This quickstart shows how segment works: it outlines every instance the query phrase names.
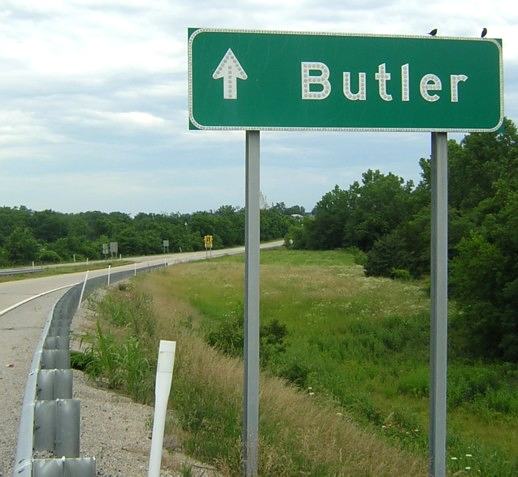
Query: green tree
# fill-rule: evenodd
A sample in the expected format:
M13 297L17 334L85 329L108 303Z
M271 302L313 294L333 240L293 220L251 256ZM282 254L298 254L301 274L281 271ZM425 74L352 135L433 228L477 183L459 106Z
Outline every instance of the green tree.
M452 293L461 306L461 312L456 318L457 327L461 328L466 338L467 347L472 353L514 361L518 360L518 236L518 181L516 177L507 183L501 180L495 197L484 201L476 208L484 218L481 224L469 236L462 239L458 246L458 253L451 265L451 277Z
M350 209L349 202L349 192L342 189L337 185L332 190L325 194L315 207L313 211L314 219L305 221L304 222L303 232L305 236L302 240L298 240L299 243L304 243L307 248L314 249L332 249L342 247L344 238L344 229Z
M362 184L354 183L349 190L349 208L344 229L344 246L356 246L365 251L370 250L376 241L385 235L393 231L400 224L409 219L416 210L413 194L414 185L411 180L405 183L404 179L391 173L386 175L377 170L369 170L362 175Z
M37 259L38 253L40 246L38 242L34 237L31 230L27 227L16 227L11 233L6 240L5 247L9 261L16 264L27 263Z

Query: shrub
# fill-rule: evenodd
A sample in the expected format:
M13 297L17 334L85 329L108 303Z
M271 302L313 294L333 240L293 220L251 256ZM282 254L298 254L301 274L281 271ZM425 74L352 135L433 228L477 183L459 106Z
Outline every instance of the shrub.
M244 339L243 334L243 317L242 304L239 307L224 315L223 317L216 326L205 334L205 338L208 344L230 356L242 356Z
M354 246L346 247L345 251L353 256L355 264L363 266L367 263L367 254L359 248Z
M365 265L365 272L367 276L380 276L391 277L393 269L400 269L405 263L405 251L401 239L396 232L384 236L375 242L372 248L368 253Z
M44 249L39 252L38 256L38 260L44 263L58 263L62 261L62 259L60 255L54 251L52 250L51 250Z
M279 375L284 378L291 383L301 388L305 388L307 386L307 382L309 371L309 369L306 365L299 362L292 362L284 366L280 371Z
M243 309L241 304L237 308L226 314L223 317L216 326L205 334L205 338L208 344L232 357L242 356L244 344L243 319ZM275 319L266 324L260 326L260 356L261 364L264 366L275 357L285 352L286 348L285 341L288 333L285 325Z
M463 312L457 315L453 325L464 333L467 339L465 341L473 354L513 361L518 360L518 333L516 315L518 291L518 279L516 279L516 254L513 258L512 250L504 250L480 233L473 233L470 237L462 240L458 247L458 255L453 261L451 268L453 294L457 299Z
M421 398L429 396L429 368L419 367L412 370L400 378L398 384L398 391L404 394L410 395Z
M478 398L482 397L487 393L500 387L499 376L495 370L482 367L468 366L461 366L450 366L449 370L448 387L448 402L449 406L454 407L470 402L474 401Z
M405 269L398 269L394 268L391 272L391 275L393 279L399 279L397 280L407 281L411 280L412 277L409 271Z

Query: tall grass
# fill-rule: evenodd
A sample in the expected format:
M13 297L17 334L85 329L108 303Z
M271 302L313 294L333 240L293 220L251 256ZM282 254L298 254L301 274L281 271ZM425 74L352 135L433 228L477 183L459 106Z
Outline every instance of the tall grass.
M157 340L153 315L151 298L123 285L118 290L108 294L95 305L97 320L92 330L82 336L83 352L72 356L73 364L82 369L104 386L124 391L138 402L152 402L154 386L154 371L156 367L156 354L152 352L156 347Z
M425 457L428 450L429 336L429 299L425 283L364 277L361 267L354 265L353 256L340 251L326 252L270 251L262 254L261 324L265 325L275 320L287 328L283 351L261 360L266 371L285 378L305 393L314 393L313 398L330 398L357 421L384 439ZM518 471L517 371L512 365L465 360L456 355L454 350L450 353L448 388L448 453L448 465L452 472L461 471L462 456L471 455L469 469L482 475L511 476ZM230 257L223 260L186 265L171 270L167 279L152 278L141 285L156 297L157 290L164 290L168 299L192 308L186 313L198 335L210 342L212 330L223 331L226 340L231 343L241 333L235 316L241 305L243 277L242 257Z
M137 281L137 291L112 290L98 307L98 320L95 331L90 335L87 354L90 360L85 370L94 377L141 400L145 394L135 393L127 383L133 374L146 381L145 375L153 376L153 365L149 367L151 354L156 353L156 349L138 347L139 351L129 363L128 343L135 343L130 319L121 319L120 312L126 316L141 313L143 302L152 307L143 316L154 321L157 333L162 339L174 339L178 342L171 405L176 417L167 429L180 439L184 451L205 462L214 465L225 475L241 475L241 428L243 365L241 359L227 356L208 345L196 331L196 323L199 318L194 310L169 294L167 288L159 285L165 277L157 275L144 281ZM259 475L272 476L309 475L313 476L388 475L414 476L425 474L425 461L393 447L350 421L331 400L314 398L277 378L263 374L261 378L260 458ZM141 296L148 296L153 291L153 303ZM125 379L121 379L120 368L125 368ZM123 312L118 307L123 304L127 311ZM144 341L151 338L141 335Z
M262 355L260 463L260 475L348 475L426 475L429 374L428 376L429 304L425 284L364 277L350 253L273 251L262 254L262 295L261 299L262 347L267 353ZM134 289L113 291L99 307L100 336L96 337L98 348L113 349L132 337L146 344L138 348L145 358L138 367L152 376L157 337L178 341L177 356L171 404L177 417L170 429L190 454L216 466L226 475L239 475L241 458L242 363L240 359L243 273L242 258L230 258L180 266L136 280ZM454 475L512 476L517 474L517 372L511 365L462 360L451 353L449 366L448 469ZM139 322L149 319L154 325ZM107 358L106 371L112 366Z

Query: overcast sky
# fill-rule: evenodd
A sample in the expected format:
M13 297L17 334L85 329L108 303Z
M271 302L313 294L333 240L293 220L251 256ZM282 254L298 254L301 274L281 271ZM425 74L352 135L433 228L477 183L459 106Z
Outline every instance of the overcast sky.
M503 38L505 82L505 114L516 122L518 116L518 8L516 0L385 1L381 0L243 0L239 1L177 0L0 0L0 205L24 205L35 210L50 209L67 212L91 210L135 212L171 212L215 209L224 204L239 206L244 204L244 132L189 131L187 108L187 27L198 27L421 35L435 27L445 36L479 36L483 26L489 29L488 37ZM325 192L337 184L345 188L368 168L392 171L408 179L419 180L418 158L430 156L429 133L400 133L264 132L262 136L261 188L270 203L302 204L310 210Z

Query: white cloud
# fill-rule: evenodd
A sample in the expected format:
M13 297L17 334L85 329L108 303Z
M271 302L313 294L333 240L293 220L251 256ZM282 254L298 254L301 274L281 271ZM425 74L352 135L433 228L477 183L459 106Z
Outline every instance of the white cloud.
M120 112L94 111L90 111L86 113L96 118L116 123L118 125L147 128L152 127L162 127L167 125L167 121L150 113L140 111Z
M51 131L43 124L35 118L35 115L29 112L16 110L0 110L0 146L4 147L21 145L26 146L31 144L52 143L57 143L63 140L63 137L56 134ZM8 155L8 151L0 151L0 158L4 155Z
M437 26L440 35L477 36L484 25L489 29L489 36L502 38L506 73L506 112L512 116L518 114L518 45L515 33L518 15L514 0L440 0L430 3L407 0L285 0L244 0L240 2L167 0L0 0L0 159L2 163L0 203L8 200L35 208L51 207L62 210L65 205L73 210L94 208L132 210L164 210L162 197L173 196L182 209L215 208L222 203L241 203L245 132L189 131L187 117L187 27L218 27L363 33L422 34ZM377 134L263 133L262 138L263 183L269 200L301 203L309 207L337 182L345 187L369 167L381 166L409 178L418 177L418 157L429 155L429 136L416 134ZM90 183L100 184L94 194L81 191ZM38 163L39 167L21 168L17 165ZM41 185L28 191L29 184ZM130 193L131 201L122 199ZM51 171L52 179L43 172ZM96 175L101 166L104 173Z

